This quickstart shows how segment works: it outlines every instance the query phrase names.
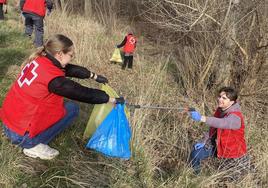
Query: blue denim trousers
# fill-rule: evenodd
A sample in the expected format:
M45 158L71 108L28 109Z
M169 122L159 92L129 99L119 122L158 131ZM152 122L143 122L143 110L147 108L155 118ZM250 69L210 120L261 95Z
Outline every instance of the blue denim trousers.
M23 148L31 148L41 143L43 144L47 144L52 140L72 123L74 119L78 116L79 112L79 108L78 104L71 102L67 102L64 104L65 110L66 108L66 113L64 117L49 128L32 138L29 137L29 133L28 132L23 136L21 136L17 134L9 129L4 125L4 131L6 136L10 139L12 143L17 145Z
M196 150L193 146L193 148L190 155L190 164L194 170L195 174L199 174L201 170L201 161L205 159L210 157L214 157L216 153L216 151L215 147L211 147L209 148L203 147Z

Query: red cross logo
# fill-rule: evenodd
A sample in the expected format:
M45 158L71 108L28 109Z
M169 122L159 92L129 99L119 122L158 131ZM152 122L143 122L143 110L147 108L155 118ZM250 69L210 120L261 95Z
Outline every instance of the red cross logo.
M32 61L32 62L27 64L23 69L21 73L21 75L18 80L17 82L21 88L24 84L25 83L29 86L38 75L35 71L36 69L39 65L36 61Z
M130 37L129 41L132 45L136 43L134 42L136 42L134 37Z

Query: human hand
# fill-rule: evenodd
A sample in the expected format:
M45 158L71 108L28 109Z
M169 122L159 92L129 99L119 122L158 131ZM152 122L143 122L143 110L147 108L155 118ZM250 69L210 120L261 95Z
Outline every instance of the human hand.
M99 83L104 83L102 84L108 83L108 79L105 77L101 75L97 75L96 81Z
M201 117L202 117L200 113L196 111L190 111L191 118L195 121L197 121L197 122L201 121Z
M205 145L205 143L201 142L197 143L194 145L195 150L198 150L204 147Z
M115 104L124 104L125 102L125 101L124 97L118 97L120 98L115 98Z

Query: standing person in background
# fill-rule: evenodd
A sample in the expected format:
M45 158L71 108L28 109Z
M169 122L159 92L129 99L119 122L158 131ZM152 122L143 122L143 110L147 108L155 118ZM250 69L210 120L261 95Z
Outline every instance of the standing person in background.
M115 104L124 103L124 97L112 98L101 90L85 87L74 81L65 77L73 77L81 79L91 78L100 83L108 83L107 78L96 74L83 67L68 63L73 59L75 51L73 43L70 39L63 35L58 34L53 36L41 47L24 62L22 66L22 71L15 81L4 99L2 109L0 109L0 117L2 120L5 135L10 139L12 143L17 145L23 148L23 153L28 156L35 158L48 159L52 159L60 153L47 145L52 140L72 123L79 113L79 105L73 102L64 102L64 97L78 101L92 104L111 103Z
M0 20L4 20L4 4L7 4L7 0L0 0ZM7 12L7 9L6 10Z
M220 169L225 170L229 170L231 169L235 172L241 172L245 170L249 170L250 166L249 158L247 154L247 147L245 139L245 127L244 118L241 111L240 106L237 102L238 93L233 88L229 87L224 87L219 90L218 101L218 107L213 117L202 116L199 112L195 111L190 112L191 117L194 121L207 123L205 124L210 127L209 132L202 141L195 144L191 153L190 158L191 164L194 169L197 175L200 171L201 160L206 158L216 156L221 162Z
M132 31L129 31L127 35L126 35L124 39L121 43L122 44L117 45L117 48L125 47L123 48L124 56L124 60L122 65L122 69L125 69L127 65L131 70L133 66L133 54L135 50L137 41L136 37L134 36Z
M20 0L20 8L25 18L25 34L30 37L31 37L34 28L35 26L35 33L34 46L39 47L43 45L44 25L44 18L46 14L46 9L48 9L50 13L53 7L53 4L51 0Z

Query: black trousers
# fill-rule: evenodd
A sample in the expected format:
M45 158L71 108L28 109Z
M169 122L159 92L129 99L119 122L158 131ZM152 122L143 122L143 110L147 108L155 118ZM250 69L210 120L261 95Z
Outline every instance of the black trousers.
M4 20L4 16L3 3L0 3L0 20Z
M122 65L122 69L125 69L126 67L126 66L131 69L132 69L133 63L133 56L124 56L124 61Z

